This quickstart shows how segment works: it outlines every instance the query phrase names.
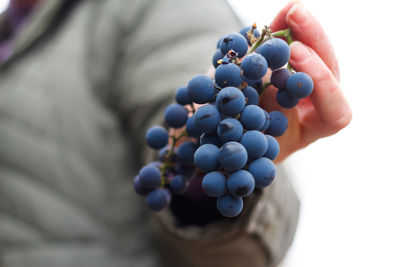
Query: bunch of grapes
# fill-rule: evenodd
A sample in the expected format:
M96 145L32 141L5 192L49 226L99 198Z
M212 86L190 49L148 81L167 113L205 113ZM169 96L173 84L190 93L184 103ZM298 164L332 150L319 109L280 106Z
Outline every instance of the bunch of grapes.
M217 41L217 50L212 59L215 69L215 80L205 75L197 75L190 80L187 85L177 89L175 96L176 104L172 104L167 107L164 114L165 123L168 129L161 126L153 126L147 131L146 140L150 147L159 151L159 160L144 166L134 180L134 190L145 197L150 210L159 211L167 207L173 194L184 194L194 176L202 175L202 188L207 195L217 198L216 204L219 212L225 217L235 217L243 210L243 198L250 195L256 187L268 187L273 181L277 170L273 162L279 152L279 144L276 138L284 134L288 125L288 120L282 112L278 111L267 112L258 106L260 93L271 84L279 89L275 99L284 109L296 106L300 99L309 96L313 89L312 79L305 73L293 71L289 65L290 49L288 44L292 41L289 29L272 33L269 27L264 27L261 33L253 25L244 28L238 33L224 35ZM263 84L262 80L269 68L272 72L270 81Z

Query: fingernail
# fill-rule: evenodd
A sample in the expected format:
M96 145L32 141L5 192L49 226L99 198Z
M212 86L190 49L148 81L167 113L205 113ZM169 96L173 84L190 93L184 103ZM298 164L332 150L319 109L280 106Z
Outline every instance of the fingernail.
M291 60L293 60L297 62L300 62L311 56L311 53L309 49L305 45L298 41L295 41L290 44L291 54Z
M287 15L288 19L293 21L298 24L304 22L307 16L307 13L303 6L299 4L295 4L289 11Z

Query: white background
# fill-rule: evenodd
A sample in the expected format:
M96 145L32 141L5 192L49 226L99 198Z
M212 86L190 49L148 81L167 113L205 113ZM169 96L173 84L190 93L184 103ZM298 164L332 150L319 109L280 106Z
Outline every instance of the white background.
M336 135L319 141L289 158L288 162L293 166L295 180L302 202L301 217L296 238L285 264L289 267L318 267L383 266L387 267L400 266L400 174L399 169L400 133L399 129L400 83L397 65L400 60L399 52L400 16L395 1L386 0L376 1L340 1L302 0L303 4L317 17L325 29L334 45L341 69L341 85L353 109L353 121L348 127ZM245 23L250 24L256 21L258 25L269 24L273 17L288 2L279 0L262 1L258 0L232 0L230 1ZM0 0L0 11L4 8L8 1Z
M400 15L397 1L340 1L302 0L303 5L318 18L333 43L341 68L341 85L352 107L353 119L349 127L334 136L320 140L294 155L287 160L292 166L295 179L302 202L301 218L296 238L285 265L291 267L311 267L400 266L400 173L399 169L400 129L400 74L398 69L400 44ZM255 0L232 0L230 1L245 23L249 25L254 22L261 26L269 22L288 1L272 0L267 1Z

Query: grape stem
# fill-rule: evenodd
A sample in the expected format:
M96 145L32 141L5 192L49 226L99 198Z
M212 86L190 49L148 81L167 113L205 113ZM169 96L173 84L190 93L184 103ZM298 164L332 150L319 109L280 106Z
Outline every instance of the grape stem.
M185 130L184 130L177 136L173 135L171 136L172 140L171 148L170 149L166 157L166 159L163 163L161 167L161 188L165 188L164 187L167 183L167 177L165 177L165 173L167 169L167 168L172 166L172 157L174 153L174 147L175 147L177 143L182 137L187 135L187 131Z

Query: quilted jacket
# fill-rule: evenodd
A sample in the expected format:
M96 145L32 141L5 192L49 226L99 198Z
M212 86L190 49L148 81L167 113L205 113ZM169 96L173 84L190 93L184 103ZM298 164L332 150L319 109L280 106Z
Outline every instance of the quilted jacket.
M132 179L139 167L151 157L144 144L144 131L150 126L161 121L162 110L171 100L174 90L195 74L204 73L210 63L217 39L224 33L237 32L241 26L229 6L222 0L189 1L185 0L90 0L74 1L49 0L42 3L13 42L14 52L8 61L0 66L0 267L141 266L145 267L168 266L275 266L284 256L293 238L299 213L299 201L282 166L274 184L249 199L244 214L236 219L221 221L204 226L179 226L169 210L155 214L147 211L142 198L135 195L132 189Z

